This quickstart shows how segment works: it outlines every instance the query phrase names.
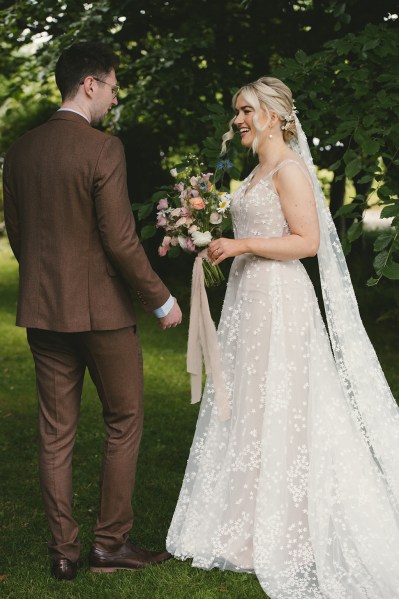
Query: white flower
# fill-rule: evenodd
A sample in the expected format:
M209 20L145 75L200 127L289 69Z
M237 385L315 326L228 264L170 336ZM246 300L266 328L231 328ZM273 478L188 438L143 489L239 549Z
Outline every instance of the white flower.
M212 212L210 216L210 223L216 225L216 224L220 224L222 221L222 214L220 214L217 212Z
M170 170L170 173L172 177L176 178L178 174L177 171L177 170L178 169L174 168Z
M212 236L210 232L208 231L203 232L199 231L194 231L191 235L193 241L196 246L201 247L207 246L212 240Z
M179 235L178 238L178 242L180 246L183 250L187 249L187 239L185 236Z
M231 195L227 193L220 193L219 196L219 205L217 209L217 213L224 214L226 210L230 207L231 199Z

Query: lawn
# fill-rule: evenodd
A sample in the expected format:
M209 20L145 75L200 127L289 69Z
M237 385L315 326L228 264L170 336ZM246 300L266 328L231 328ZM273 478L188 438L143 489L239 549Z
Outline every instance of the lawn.
M76 580L71 583L57 582L50 577L46 543L48 535L38 487L37 456L36 400L33 363L25 339L25 330L14 326L17 285L17 265L4 238L0 243L0 474L1 488L0 511L0 574L6 577L0 584L0 597L14 599L42 598L164 599L265 598L255 576L215 571L207 572L190 567L190 563L172 560L160 566L137 572L120 572L109 575L91 574L87 569L87 559L98 500L97 485L102 449L103 431L100 404L90 378L86 378L77 440L74 455L74 505L76 517L80 524L83 549L81 569ZM185 356L187 329L187 313L182 327L162 332L153 316L139 312L139 329L143 347L145 375L145 429L141 447L134 502L135 520L133 540L149 549L162 549L180 487L199 407L190 405L188 377L185 372Z
M215 571L207 572L190 567L190 563L172 560L160 566L133 573L121 572L109 575L91 574L87 569L87 558L97 506L97 482L101 457L103 433L100 404L90 380L85 381L80 422L74 457L74 504L76 517L80 524L83 549L81 569L76 580L71 583L58 582L50 578L46 544L48 534L38 487L37 456L36 402L33 364L25 339L25 330L14 327L17 286L17 266L6 241L2 238L0 245L0 477L1 484L0 521L1 570L0 597L18 599L39 598L120 599L247 599L266 598L255 576ZM185 371L185 357L187 326L187 307L186 314L183 326L162 333L152 315L139 312L139 329L144 351L146 421L140 455L134 504L135 512L134 541L150 549L164 548L166 533L178 494L199 407L191 406L189 400L189 381ZM379 324L375 322L379 312L371 307L379 292L365 290L364 309L368 316L368 329L394 393L399 397L397 330L388 319ZM175 287L181 290L187 305L188 284L176 281ZM221 294L215 294L214 305L220 306Z

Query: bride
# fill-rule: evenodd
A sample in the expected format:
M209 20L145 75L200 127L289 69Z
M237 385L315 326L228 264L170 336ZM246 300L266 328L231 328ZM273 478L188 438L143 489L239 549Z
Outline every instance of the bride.
M290 89L278 79L265 77L241 88L232 100L236 113L223 144L234 135L232 125L238 129L243 145L257 153L260 162L235 193L231 205L235 239L220 238L209 245L209 256L215 264L234 256L218 331L224 377L231 413L226 421L218 412L212 379L207 380L197 426L180 495L167 538L167 549L179 559L193 558L192 566L254 572L270 599L399 599L399 412L363 326L339 240L315 174L309 148L294 109ZM300 259L317 253L329 336L322 320L314 290Z

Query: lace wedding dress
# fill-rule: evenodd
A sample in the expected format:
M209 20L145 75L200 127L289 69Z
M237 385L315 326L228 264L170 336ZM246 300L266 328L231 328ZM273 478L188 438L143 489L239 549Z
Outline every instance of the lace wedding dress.
M371 396L368 404L360 405L354 380L342 375L344 369L341 349L333 355L313 287L300 260L276 261L246 254L235 258L230 273L218 334L222 356L222 366L231 407L231 418L223 422L218 416L212 381L207 380L196 430L180 495L167 538L167 549L179 559L193 558L192 566L255 572L265 592L273 599L399 599L399 418L393 400L381 404L378 396ZM273 182L273 174L280 168L303 168L296 160L286 160L252 187L250 174L234 195L231 206L235 237L278 237L288 235L289 231ZM363 371L363 395L374 378L377 382L372 393L381 390L385 380L374 367ZM358 339L353 339L354 363L359 357ZM373 350L368 346L363 349L362 358Z

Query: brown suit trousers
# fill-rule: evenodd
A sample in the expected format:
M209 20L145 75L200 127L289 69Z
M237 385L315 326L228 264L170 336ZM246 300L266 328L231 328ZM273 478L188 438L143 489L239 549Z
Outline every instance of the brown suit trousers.
M52 536L49 546L52 557L66 557L75 562L79 556L78 526L72 515L72 453L76 435L84 373L87 366L100 398L106 430L100 486L100 500L97 520L94 532L96 544L110 550L117 548L125 541L133 523L131 500L133 491L137 458L143 425L142 376L142 364L140 344L133 327L111 331L94 331L79 333L62 333L28 328L27 337L35 362L39 403L39 422L40 442L39 457L41 485L45 509Z
M40 443L40 478L45 508L51 533L50 555L76 560L79 554L78 526L72 515L72 454L76 432L84 373L87 367L96 386L102 405L106 434L101 478L100 505L95 530L95 545L111 550L119 548L128 535L133 519L131 503L143 418L142 395L142 365L140 345L135 333L135 318L130 295L133 290L146 309L153 310L163 305L169 297L169 292L152 268L138 239L127 190L124 151L118 139L91 128L84 118L71 112L57 112L47 123L25 135L12 146L5 159L3 175L5 218L10 244L19 263L20 278L17 315L17 325L27 327L28 340L35 362L39 403Z

